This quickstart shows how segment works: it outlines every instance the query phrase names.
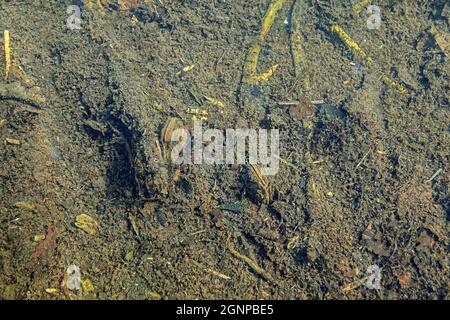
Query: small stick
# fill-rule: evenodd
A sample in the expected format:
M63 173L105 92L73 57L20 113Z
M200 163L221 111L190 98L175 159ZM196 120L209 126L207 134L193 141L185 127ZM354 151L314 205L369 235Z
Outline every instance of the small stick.
M301 103L300 101L280 101L276 103L280 106L295 106ZM314 100L310 102L315 105L321 104L323 104L325 103L324 100Z
M280 101L276 103L280 106L294 106L299 104L301 102L297 101Z
M367 157L372 150L373 149L369 149L369 150L363 157L360 161L355 168L355 170L359 168L363 162Z
M229 244L227 244L227 246L231 253L238 258L244 262L256 273L266 280L270 282L272 282L272 277L255 262L246 256L241 254Z
M429 183L433 181L443 170L442 168L438 170L426 181L425 182L425 183Z
M228 276L215 270L208 268L206 269L205 270L205 271L210 273L225 280L229 280L232 278Z
M25 110L27 111L38 114L42 112L46 107L30 99L16 96L12 95L2 95L0 92L0 101L13 101L24 104L30 106Z
M353 290L359 287L365 283L369 278L369 276L367 276L363 278L351 283L346 285L341 288L341 291L345 293Z
M208 230L204 229L202 230L201 230L191 233L190 236L198 235L199 234L203 233L207 231Z
M278 159L283 163L292 168L296 170L298 170L298 168L290 162L289 161L278 156L274 156Z

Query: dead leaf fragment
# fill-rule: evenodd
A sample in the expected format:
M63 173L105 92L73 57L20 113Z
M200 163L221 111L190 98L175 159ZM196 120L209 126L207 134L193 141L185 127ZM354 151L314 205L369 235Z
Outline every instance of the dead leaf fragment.
M412 276L411 272L407 271L398 277L398 281L401 288L407 287L409 284L411 280Z
M88 215L83 213L77 216L75 225L82 230L87 233L91 235L95 235L97 233L98 229L98 224L96 220Z
M89 279L84 279L86 280L81 280L81 284L83 289L83 291L87 292L91 292L95 289L92 283Z
M299 102L298 104L294 105L289 108L289 114L291 118L297 121L303 120L308 118L312 116L314 114L315 108L314 106L309 99L305 98L302 98Z
M368 226L362 234L362 239L365 240L367 248L374 253L380 256L389 256L390 254L386 247L386 246L383 240L383 233L379 230L375 230L371 222L369 222Z

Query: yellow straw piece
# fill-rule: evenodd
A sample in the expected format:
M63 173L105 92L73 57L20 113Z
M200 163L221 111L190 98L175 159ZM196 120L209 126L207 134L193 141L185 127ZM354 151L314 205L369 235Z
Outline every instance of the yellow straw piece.
M358 44L340 27L336 24L331 26L331 31L336 33L340 38L350 49L367 62L368 66L373 66L373 62L372 58L368 56ZM399 83L387 75L383 74L381 78L386 84L397 91L402 94L407 93L407 89Z
M360 14L371 2L371 0L363 0L353 5L353 10L358 14Z
M265 39L275 19L277 12L282 9L285 2L285 0L273 0L263 19L261 32L260 34L260 38L261 40Z
M392 88L396 90L400 93L403 94L407 92L407 89L403 86L390 77L386 75L383 75L382 80Z
M271 28L276 17L277 12L281 10L285 4L286 0L272 0L272 1L263 19L262 24L261 31L257 41L250 50L244 67L244 82L251 84L256 84L260 82L267 81L273 74L277 69L279 65L274 65L266 71L260 74L257 73L257 67L260 53L265 40L267 35Z
M347 46L362 58L366 58L366 54L352 38L340 27L336 24L335 24L331 26L331 31L335 32Z
M439 47L446 56L449 56L450 54L450 36L447 34L440 34L437 28L433 25L431 27L431 32L434 37L435 40Z
M277 64L268 69L268 70L262 73L253 75L248 77L247 79L248 83L257 83L267 81L275 72L278 69L279 65Z
M10 42L10 34L8 30L5 30L4 33L4 39L5 59L5 76L6 80L8 79L10 71L11 65L11 61Z

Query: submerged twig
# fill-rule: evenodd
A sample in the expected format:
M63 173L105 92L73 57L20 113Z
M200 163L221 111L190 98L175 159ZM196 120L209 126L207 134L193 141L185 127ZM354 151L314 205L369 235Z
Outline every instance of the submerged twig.
M263 193L263 197L265 202L268 203L271 201L272 197L272 190L270 184L270 183L266 177L262 175L262 174L258 166L253 164L250 164L250 170L253 174L255 177L257 183L261 188Z
M300 31L302 27L300 24L301 8L301 0L295 0L293 4L291 9L290 22L290 46L293 63L295 77L298 79L304 69L303 66L305 61L304 56L304 52L302 44L303 37L301 35Z
M333 24L331 27L331 31L337 34L338 36L344 43L347 47L364 61L370 67L376 66L378 70L381 74L381 80L389 86L397 91L402 94L407 93L407 89L401 84L388 75L383 73L370 56L368 56L364 50L360 47L358 43L351 38L339 25Z
M0 101L12 101L17 102L28 105L29 106L33 108L27 108L27 111L38 114L38 113L42 113L42 110L46 108L45 107L38 103L30 99L16 96L12 95L0 95Z
M425 180L425 183L429 183L433 181L443 170L441 167L440 169L435 172L426 182Z
M225 280L229 280L232 278L224 274L210 268L206 268L208 269L205 269L205 271L214 275Z
M369 276L365 276L367 277L364 277L355 281L355 282L350 283L342 287L341 286L341 291L344 293L351 291L363 285L369 278Z
M239 253L231 244L227 244L227 246L231 253L236 257L244 262L256 273L266 280L271 282L273 281L271 276L255 262L248 257Z
M355 170L359 168L370 153L372 150L373 149L369 149L368 153L367 151L366 153L356 166L355 169Z
M48 108L42 103L45 103L45 99L41 96L39 92L35 91L33 85L32 87L32 82L20 68L16 67L12 70L15 71L17 70L21 77L22 81L21 83L16 82L8 84L0 85L0 101L12 101L27 105L34 109L28 108L26 110L35 113L39 113Z

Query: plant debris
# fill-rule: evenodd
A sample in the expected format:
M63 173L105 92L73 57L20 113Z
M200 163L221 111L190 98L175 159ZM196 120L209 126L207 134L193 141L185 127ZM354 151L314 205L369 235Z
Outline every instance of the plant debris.
M11 68L11 53L10 38L10 34L9 30L4 30L4 43L5 63L5 79L8 80Z
M410 282L411 282L412 276L411 272L407 271L398 277L398 281L401 288L405 288L405 287L409 286Z
M297 121L303 120L307 119L313 115L315 111L315 107L307 98L303 98L302 100L297 103L299 104L294 105L289 108L289 113L292 118L293 119Z
M84 292L91 292L95 290L95 289L92 283L89 279L84 279L86 280L81 280L81 285Z
M8 144L15 145L20 145L21 143L21 141L17 139L9 138L5 138L5 140Z
M368 249L372 251L374 253L381 256L389 256L390 254L385 245L383 241L383 233L380 231L373 228L372 223L369 223L362 235L362 237L366 242Z
M246 256L241 254L230 244L227 245L227 246L231 253L236 257L244 262L257 274L266 280L270 282L272 282L273 281L271 276L265 270L258 266L258 264Z
M161 138L162 142L167 143L171 143L172 135L174 131L180 127L180 122L177 118L173 118L173 117L167 120L164 126L161 134Z
M99 226L96 220L90 216L86 214L82 213L77 216L76 219L75 225L82 230L88 234L93 235L95 235L98 231Z
M277 64L271 67L265 71L258 74L257 69L259 58L262 48L262 47L275 19L277 14L283 7L285 3L285 0L272 0L263 19L260 34L254 45L252 46L250 50L244 66L244 82L251 84L256 84L267 81L274 73L278 69L279 65Z
M250 170L255 178L255 179L257 183L261 189L263 194L263 200L267 203L271 202L272 196L272 189L268 180L265 176L263 176L258 166L253 164L250 164Z
M418 248L425 249L432 249L435 244L435 240L433 238L432 234L427 230L423 230L420 234L418 238Z

